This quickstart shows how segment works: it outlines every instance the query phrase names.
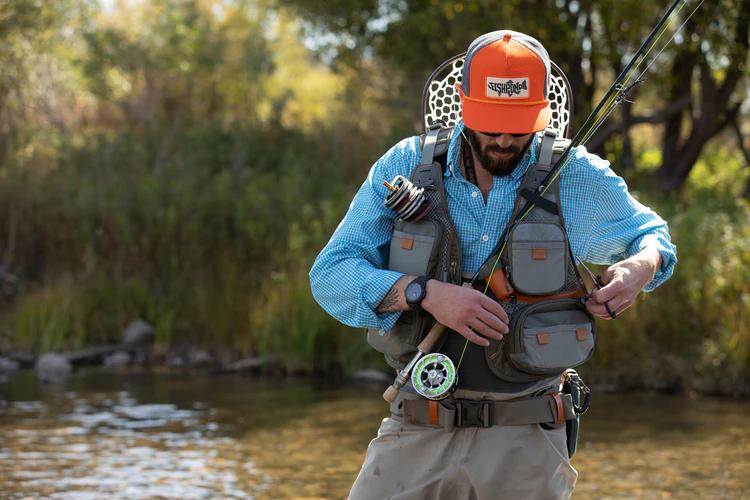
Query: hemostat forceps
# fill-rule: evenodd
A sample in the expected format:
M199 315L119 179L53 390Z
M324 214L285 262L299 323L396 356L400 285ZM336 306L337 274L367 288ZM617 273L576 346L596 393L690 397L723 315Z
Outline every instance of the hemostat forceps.
M597 289L602 289L605 285L600 275L595 275L586 265L580 257L576 256L577 261L579 262L581 266L586 272L592 281L594 285ZM611 319L616 319L616 314L609 306L609 301L605 301L604 306Z

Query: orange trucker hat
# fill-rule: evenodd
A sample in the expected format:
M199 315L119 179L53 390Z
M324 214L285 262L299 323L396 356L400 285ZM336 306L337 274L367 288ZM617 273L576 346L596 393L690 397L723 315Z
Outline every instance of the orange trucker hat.
M535 39L525 34L509 30L500 30L483 35L473 41L467 52L462 72L462 83L456 86L462 101L462 119L468 127L479 132L504 133L528 133L540 131L546 128L550 122L551 112L547 97L550 77L550 61L546 49Z

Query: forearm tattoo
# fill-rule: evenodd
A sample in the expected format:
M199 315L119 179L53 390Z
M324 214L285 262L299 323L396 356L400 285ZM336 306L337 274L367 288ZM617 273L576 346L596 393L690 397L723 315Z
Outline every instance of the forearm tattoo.
M394 312L400 310L397 308L398 304L399 292L398 288L395 286L390 289L377 308L377 313L390 312Z

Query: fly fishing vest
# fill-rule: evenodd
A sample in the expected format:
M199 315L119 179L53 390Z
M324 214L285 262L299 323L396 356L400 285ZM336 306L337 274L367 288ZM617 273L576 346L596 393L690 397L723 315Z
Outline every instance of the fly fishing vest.
M584 305L585 287L577 270L562 216L558 178L551 183L541 196L537 194L539 186L568 144L568 140L556 140L555 131L544 130L537 152L537 164L529 166L519 189L509 225L504 232L506 240L499 254L488 260L479 271L479 279L493 284L502 283L503 294L493 285L487 294L499 301L509 316L509 332L501 341L491 340L487 348L466 342L465 338L452 331L447 334L438 350L458 363L460 388L479 391L515 393L537 384L540 380L557 378L567 369L583 364L593 354L596 325ZM458 234L448 212L443 181L443 174L452 129L432 129L425 135L421 162L412 171L410 181L423 190L430 206L426 216L417 222L408 222L399 217L395 220L390 248L389 269L412 275L422 275L461 286L461 249ZM435 320L425 310L405 311L391 331L371 329L366 333L369 344L384 354L387 362L399 370L416 353L416 346ZM535 204L523 217L518 217L527 199Z

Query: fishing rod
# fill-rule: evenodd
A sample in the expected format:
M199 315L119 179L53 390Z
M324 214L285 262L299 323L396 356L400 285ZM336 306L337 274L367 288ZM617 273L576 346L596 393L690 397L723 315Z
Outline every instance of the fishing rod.
M697 4L694 8L654 57L649 60L649 56L660 40L667 31L671 17L678 14L690 0L674 0L662 15L647 37L591 113L539 186L534 194L529 197L518 213L517 217L507 225L490 256L476 272L472 278L472 284L476 281L487 264L494 258L494 262L490 272L484 292L486 295L492 276L496 269L506 245L508 235L512 227L524 219L531 211L536 204L531 198L539 198L543 196L567 164L572 150L588 141L621 102L626 101L628 93L636 86L644 81L644 76L653 63L674 38L675 36L702 5L705 0L696 0ZM640 67L645 61L649 62L641 72Z

